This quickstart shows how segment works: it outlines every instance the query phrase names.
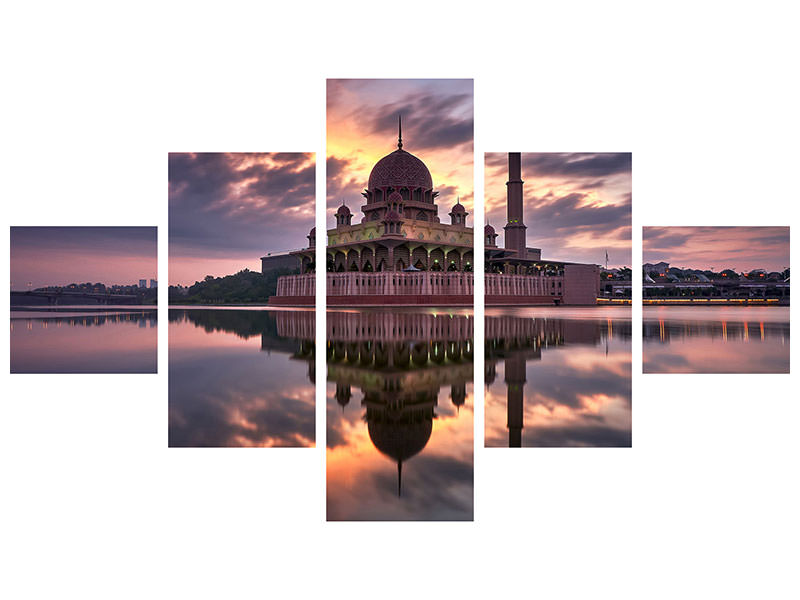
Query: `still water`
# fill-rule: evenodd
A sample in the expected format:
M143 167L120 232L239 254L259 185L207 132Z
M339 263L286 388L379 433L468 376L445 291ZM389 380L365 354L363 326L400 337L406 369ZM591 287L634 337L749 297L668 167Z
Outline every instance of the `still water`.
M277 310L234 308L194 308L169 308L169 447L314 447L315 431L314 310Z
M473 316L465 310L394 311L367 310L327 313L327 520L473 520Z
M622 306L574 308L567 307L487 308L485 326L485 447L631 447L631 309Z
M790 342L789 307L755 306L643 306L643 373L789 373Z
M104 306L100 308L81 306L60 306L51 308L19 306L10 312L10 373L157 373L157 310L152 306Z

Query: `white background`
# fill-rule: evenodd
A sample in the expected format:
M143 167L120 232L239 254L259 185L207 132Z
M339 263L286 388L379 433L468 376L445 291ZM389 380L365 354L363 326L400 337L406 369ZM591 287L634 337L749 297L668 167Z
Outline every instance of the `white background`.
M159 324L159 376L12 376L4 374L0 407L0 502L2 506L0 594L5 598L459 597L626 598L788 597L796 594L798 409L796 343L791 376L641 376L640 337L634 336L633 449L478 450L475 461L475 523L325 524L323 354L318 365L318 450L170 449L167 445L167 318L163 311ZM167 153L171 151L313 151L324 153L325 77L474 77L476 167L485 151L632 151L634 156L634 264L640 264L641 225L797 225L798 167L797 19L788 3L588 3L410 2L224 3L8 3L1 12L3 252L8 251L8 225L159 225L160 282L167 283ZM323 228L324 161L318 162L318 230ZM476 441L482 445L482 385L476 385ZM482 171L476 168L476 206L482 206ZM482 356L480 309L475 354ZM642 311L634 304L634 332Z

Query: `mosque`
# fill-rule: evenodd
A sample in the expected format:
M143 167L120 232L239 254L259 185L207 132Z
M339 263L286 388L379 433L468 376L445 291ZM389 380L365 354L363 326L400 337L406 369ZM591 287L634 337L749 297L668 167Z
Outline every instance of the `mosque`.
M353 214L344 201L335 212L336 226L327 232L326 265L327 306L473 306L474 228L467 226L468 213L458 198L448 214L450 223L441 223L432 175L424 162L403 148L402 125L398 119L397 148L374 165L363 193L362 220L353 224ZM593 265L541 260L541 250L527 247L524 221L520 153L509 153L508 223L505 227L505 248L497 247L495 229L487 223L484 234L486 305L595 305L599 288L599 265ZM316 243L315 227L308 235L309 247L292 253L300 262L300 274L281 277L278 281L277 295L270 298L270 304L287 305L313 304Z

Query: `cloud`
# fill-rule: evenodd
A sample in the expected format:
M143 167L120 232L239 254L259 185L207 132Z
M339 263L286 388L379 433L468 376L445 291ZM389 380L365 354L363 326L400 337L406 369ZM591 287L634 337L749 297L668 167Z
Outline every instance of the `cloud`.
M327 112L328 151L327 194L329 214L345 199L354 214L354 222L360 222L361 193L367 184L369 173L376 162L396 148L398 132L398 115L402 115L402 133L404 149L420 158L431 172L435 190L439 191L440 214L446 214L459 195L468 211L472 212L473 189L473 87L471 80L378 80L328 80Z
M541 247L543 257L558 260L597 263L602 262L607 249L609 253L610 265L631 265L631 216L632 206L630 153L522 153L521 158L524 200L524 221L528 228L527 233L528 246ZM485 157L487 219L497 228L506 222L506 182L508 178L508 153L487 153Z
M366 186L366 181L362 181L353 175L351 169L356 161L352 159L329 156L326 161L327 194L328 200L328 212L332 215L338 206L344 201L353 213L357 213L364 198L360 195Z
M53 252L73 250L84 251L93 251L120 254L156 254L157 227L11 227L12 251L27 248L36 248Z
M401 101L380 105L376 107L362 106L360 110L371 124L371 133L389 138L398 134L398 115L406 115L403 134L405 140L413 140L413 146L416 151L432 150L442 148L450 149L455 146L466 144L472 149L473 135L472 94L450 94L444 93L439 95L429 94L410 94Z
M632 167L632 153L522 153L521 160L523 179L527 177L558 177L581 178L600 178L590 187L597 187L603 183L603 179L616 175L625 174L630 174ZM507 153L487 153L486 158L486 166L507 169Z
M643 227L643 257L645 262L653 262L664 261L679 267L748 270L759 268L770 270L781 270L789 265L789 227L766 227L756 226L730 227L697 226L699 227Z
M149 278L157 276L157 227L12 227L10 232L11 280L15 289L21 289L29 282L33 288L49 285L62 285L87 281L109 284L131 284L143 277Z
M196 154L172 153L169 157L169 221L170 257L183 256L218 258L251 254L256 258L264 253L298 248L305 246L305 236L314 223L315 177L314 155L310 153L226 153L200 153Z

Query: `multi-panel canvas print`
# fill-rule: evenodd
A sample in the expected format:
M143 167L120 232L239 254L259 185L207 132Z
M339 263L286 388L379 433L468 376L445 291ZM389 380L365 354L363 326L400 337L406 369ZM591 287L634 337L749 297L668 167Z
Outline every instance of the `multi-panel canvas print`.
M788 373L790 365L789 305L790 279L789 259L790 227L735 226L719 227L643 227L642 297L643 301L643 373Z
M493 447L631 447L631 153L487 153L485 157L485 380L485 446Z
M75 227L54 226L50 227L10 227L11 266L10 323L10 371L14 373L157 373L157 229L153 227Z
M169 157L169 446L174 447L307 447L315 444L315 393L314 246L315 155L311 153L172 153Z
M327 352L327 520L471 520L473 515L473 226L473 80L327 80L327 244L326 248Z

